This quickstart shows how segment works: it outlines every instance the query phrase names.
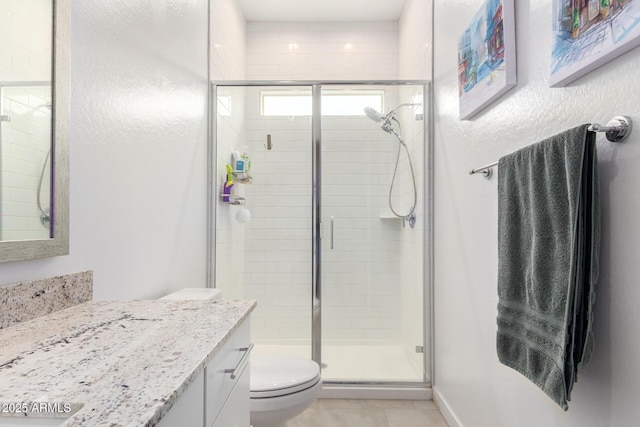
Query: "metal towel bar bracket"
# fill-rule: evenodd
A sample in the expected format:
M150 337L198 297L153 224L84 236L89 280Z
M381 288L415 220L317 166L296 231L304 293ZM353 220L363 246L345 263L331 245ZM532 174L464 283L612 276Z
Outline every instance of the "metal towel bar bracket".
M616 116L608 122L606 126L603 126L597 123L591 124L588 128L589 131L596 132L605 132L606 138L611 142L622 142L629 136L632 130L632 122L630 118L625 116ZM493 174L493 168L498 165L498 161L493 163L477 168L471 170L468 174L472 175L478 173L482 173L485 179L490 179Z
M606 132L606 138L611 142L621 142L627 138L630 134L632 129L632 124L631 119L625 116L616 116L608 122L606 126L603 126L597 123L592 124L588 129L589 131L598 132Z

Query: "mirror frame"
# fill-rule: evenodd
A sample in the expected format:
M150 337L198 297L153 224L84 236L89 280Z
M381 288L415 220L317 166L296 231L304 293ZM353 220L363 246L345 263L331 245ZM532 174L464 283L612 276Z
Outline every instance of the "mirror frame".
M53 235L50 239L15 241L0 241L0 262L16 261L64 255L69 254L69 151L68 147L70 102L69 97L70 47L70 0L53 0L53 25L52 92L54 108L52 114L52 191L53 199L51 204L52 212L52 227Z

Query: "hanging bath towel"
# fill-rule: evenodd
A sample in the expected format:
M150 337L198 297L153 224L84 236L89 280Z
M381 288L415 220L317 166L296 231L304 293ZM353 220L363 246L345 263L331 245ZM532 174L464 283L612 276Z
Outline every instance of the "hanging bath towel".
M587 130L588 125L582 125L501 158L498 165L499 219L499 260L498 283L497 351L500 362L516 370L529 379L566 411L578 369L587 364L593 348L592 314L598 271L599 231L600 218L595 134Z

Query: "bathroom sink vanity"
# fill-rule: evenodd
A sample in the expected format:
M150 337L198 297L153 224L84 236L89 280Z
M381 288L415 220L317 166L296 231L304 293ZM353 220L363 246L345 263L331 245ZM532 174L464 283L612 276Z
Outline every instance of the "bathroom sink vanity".
M252 301L155 301L138 301L88 302L0 330L0 426L100 426L104 425L172 427L176 426L233 427L249 427L249 316L256 303Z

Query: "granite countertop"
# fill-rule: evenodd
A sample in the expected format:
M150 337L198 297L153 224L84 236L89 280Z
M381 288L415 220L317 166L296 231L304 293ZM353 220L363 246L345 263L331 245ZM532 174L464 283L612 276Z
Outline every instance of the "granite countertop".
M88 302L0 330L0 415L26 408L30 416L71 416L62 426L154 426L191 382L213 358L233 332L255 307L255 301L154 301L139 301ZM37 412L46 408L48 413Z

